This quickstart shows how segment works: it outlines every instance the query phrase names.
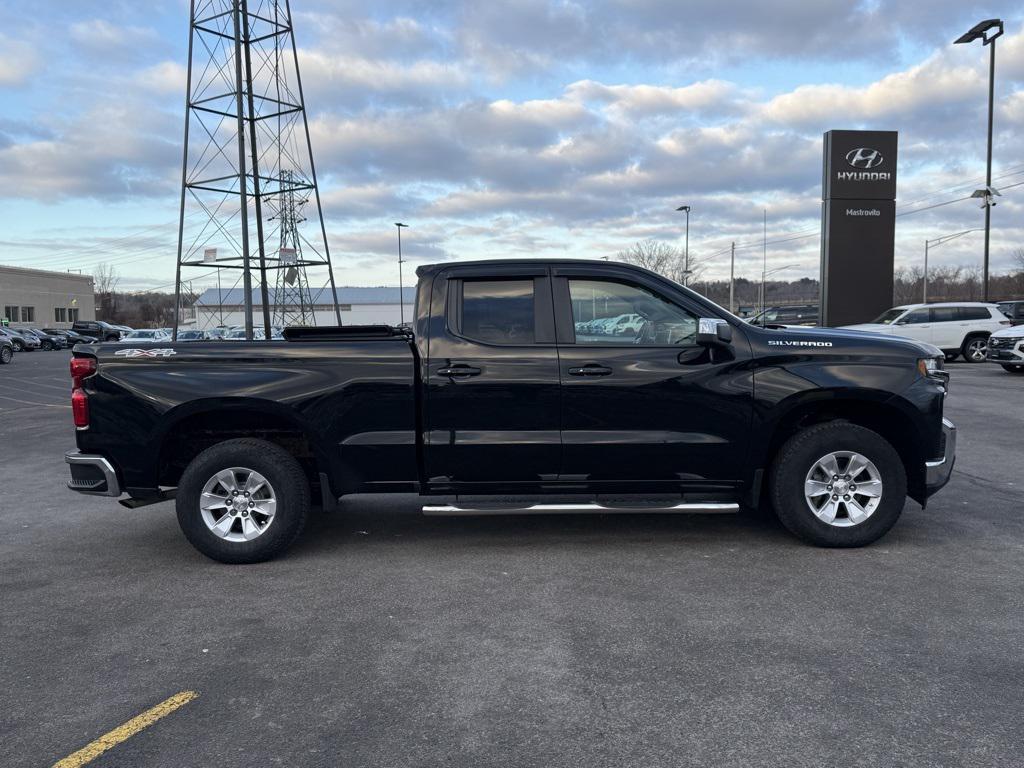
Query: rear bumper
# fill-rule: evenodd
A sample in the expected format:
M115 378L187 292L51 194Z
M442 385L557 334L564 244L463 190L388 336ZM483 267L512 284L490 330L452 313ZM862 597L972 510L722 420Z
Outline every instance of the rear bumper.
M950 478L956 456L956 441L957 431L955 425L947 419L943 418L942 427L944 450L942 457L932 459L925 462L926 474L925 480L926 490L926 495L930 496L938 491L946 485Z
M66 484L69 489L88 495L118 497L122 495L122 491L115 468L107 459L102 456L93 454L84 454L78 451L70 451L65 454L65 461L69 464L71 472L71 480Z

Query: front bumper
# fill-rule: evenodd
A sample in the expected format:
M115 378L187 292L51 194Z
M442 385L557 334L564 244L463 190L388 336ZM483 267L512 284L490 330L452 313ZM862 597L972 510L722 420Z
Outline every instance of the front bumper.
M1013 340L1013 344L1002 345L997 339L994 347L990 339L990 345L987 352L987 361L1003 364L1024 364L1024 342Z
M114 466L103 456L91 454L84 454L78 451L70 451L65 454L65 460L70 466L72 479L66 484L68 488L77 492L89 495L116 497L123 495Z
M925 479L926 495L931 496L947 484L951 475L956 456L956 437L957 431L955 425L949 420L943 417L942 428L944 448L943 456L925 462L926 474Z

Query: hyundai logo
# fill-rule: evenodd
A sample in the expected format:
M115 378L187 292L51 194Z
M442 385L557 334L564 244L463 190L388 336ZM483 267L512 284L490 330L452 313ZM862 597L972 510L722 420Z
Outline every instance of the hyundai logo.
M845 157L849 165L856 168L870 169L879 166L883 161L883 157L877 150L868 148L857 148L848 152Z

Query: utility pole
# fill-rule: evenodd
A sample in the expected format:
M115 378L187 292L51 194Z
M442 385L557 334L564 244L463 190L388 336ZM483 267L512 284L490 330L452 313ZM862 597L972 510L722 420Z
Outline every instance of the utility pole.
M735 269L735 243L734 240L731 244L730 282L729 291L729 311L735 313L736 311L734 301L734 297L735 279L734 275Z
M926 238L925 243L924 261L923 280L923 284L922 303L927 304L928 284L928 264L929 242Z
M760 311L764 313L766 306L766 288L767 264L767 209L763 209L763 258L762 275L760 295Z
M402 269L403 262L401 244L401 230L409 225L395 221L398 237L398 259L399 281L399 295L400 317L400 325L404 325L404 293Z

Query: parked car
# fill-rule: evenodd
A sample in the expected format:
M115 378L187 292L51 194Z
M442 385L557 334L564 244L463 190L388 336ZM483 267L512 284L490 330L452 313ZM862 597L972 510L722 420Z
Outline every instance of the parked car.
M1011 320L1012 325L1024 325L1024 300L998 301L997 306L1004 315Z
M103 321L75 321L72 326L72 330L77 333L97 339L99 341L115 341L119 339L122 333L119 328Z
M66 339L68 346L72 346L78 343L95 343L97 339L76 332L72 330L64 329L59 329L43 328L44 332L53 335L58 335L62 336Z
M124 344L128 344L146 342L156 342L169 341L171 337L162 329L140 329L128 331L122 336L117 343Z
M12 341L5 336L0 336L0 364L8 364L12 362L15 352L14 345Z
M206 330L188 329L186 330L179 330L177 338L177 341L181 342L210 340Z
M266 341L250 356L245 345L227 340L214 349L168 343L130 355L118 344L76 348L71 365L76 450L67 454L73 491L115 497L128 492L132 508L174 497L180 526L190 542L211 558L233 563L265 560L285 550L297 537L309 513L311 495L329 508L345 493L419 491L429 515L503 514L552 512L728 512L769 499L783 525L808 542L831 547L861 546L877 540L895 524L909 496L923 504L948 481L955 456L956 429L942 414L948 381L939 348L912 340L830 329L769 330L749 325L687 288L639 267L618 263L531 259L420 266L414 330L382 326L288 328L284 342ZM646 322L636 339L576 337L573 312L588 303L613 316L638 313ZM533 497L527 502L507 502L508 494Z
M40 329L32 327L25 327L20 329L25 334L31 334L35 336L39 339L41 349L49 351L63 349L67 348L67 341L64 337L59 335L46 333Z
M946 303L904 305L887 310L871 323L843 326L848 330L859 330L898 336L932 344L942 349L948 361L962 355L968 363L985 362L989 335L1011 323L995 304L971 302L950 302Z
M223 340L226 336L228 332L228 329L220 327L215 328L210 328L205 330L204 332L207 336L208 340Z
M990 335L987 356L988 361L1000 364L1008 372L1017 374L1024 373L1024 325L1000 329Z
M746 320L750 323L762 327L770 325L793 326L816 326L819 322L819 307L815 304L806 304L804 305L780 306L770 307Z
M39 338L32 334L23 334L21 330L8 327L0 327L0 335L10 340L16 352L27 351L33 351L39 349L41 344Z

